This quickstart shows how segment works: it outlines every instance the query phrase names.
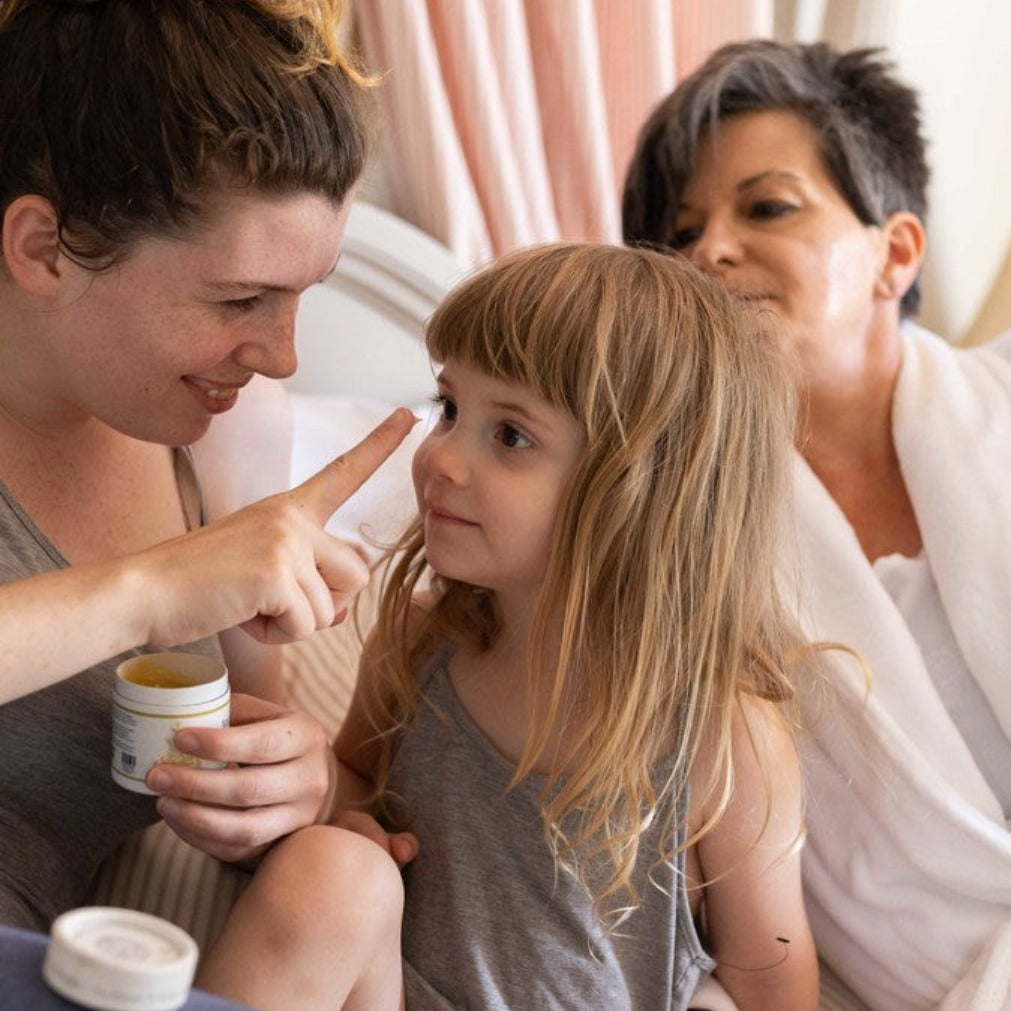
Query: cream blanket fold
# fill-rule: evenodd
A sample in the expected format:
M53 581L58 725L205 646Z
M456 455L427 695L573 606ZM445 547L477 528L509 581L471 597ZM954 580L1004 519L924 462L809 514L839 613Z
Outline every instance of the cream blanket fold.
M847 520L807 465L798 456L795 493L800 575L790 573L805 628L814 638L847 643L861 654L869 667L869 683L858 663L839 651L826 655L827 681L807 681L800 692L805 731L800 742L808 788L808 835L804 874L812 925L821 955L875 1011L910 1011L944 1006L945 1011L1011 1011L1011 837L1000 806L942 704L907 625L868 563ZM968 664L1005 730L1011 735L1011 342L960 352L920 328L906 326L903 367L896 392L893 421L897 450L940 595Z

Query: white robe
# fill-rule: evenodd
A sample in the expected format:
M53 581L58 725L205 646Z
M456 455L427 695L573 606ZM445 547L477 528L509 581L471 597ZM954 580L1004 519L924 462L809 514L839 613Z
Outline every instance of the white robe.
M948 1011L1011 1011L1011 837L1000 806L941 701L905 621L869 564L847 519L807 465L798 457L795 479L798 571L788 573L806 629L814 638L845 643L860 652L869 670L839 651L827 654L828 680L807 682L800 694L807 731L800 742L808 789L808 841L803 865L809 912L821 955L875 1011L897 1011L941 1007ZM906 326L903 364L892 409L895 444L939 593L962 652L1004 730L1011 736L1011 341L961 352L918 327Z

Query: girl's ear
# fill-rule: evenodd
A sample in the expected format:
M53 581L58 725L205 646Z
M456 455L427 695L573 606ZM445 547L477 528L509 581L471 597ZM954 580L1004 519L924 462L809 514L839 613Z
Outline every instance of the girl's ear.
M911 212L897 212L889 216L882 228L884 247L884 262L875 287L875 293L879 298L900 300L916 279L923 261L926 247L925 229L919 218Z
M55 209L47 199L34 193L17 197L8 207L3 217L2 232L2 246L3 260L9 275L26 293L42 298L51 298L59 292L64 264L60 248L58 219Z

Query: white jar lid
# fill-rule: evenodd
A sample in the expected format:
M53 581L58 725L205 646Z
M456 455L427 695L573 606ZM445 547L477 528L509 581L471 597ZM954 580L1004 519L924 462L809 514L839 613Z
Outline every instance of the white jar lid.
M179 927L156 916L128 909L95 906L75 909L62 914L54 920L42 970L46 983L63 996L86 1007L103 1011L174 1011L187 1001L197 963L198 948L194 940Z

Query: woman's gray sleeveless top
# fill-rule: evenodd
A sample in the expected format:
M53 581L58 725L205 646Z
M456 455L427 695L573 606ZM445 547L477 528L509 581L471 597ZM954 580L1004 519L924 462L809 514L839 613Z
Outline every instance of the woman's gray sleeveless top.
M0 706L0 922L46 931L55 915L84 902L99 866L131 833L156 821L155 798L130 792L113 783L110 773L113 678L118 662L145 651L141 648L117 656L53 685ZM0 582L4 583L68 566L66 561L0 482ZM191 526L200 522L199 502L194 513L193 494L199 495L188 452L177 450L177 477ZM186 646L187 651L221 655L216 637Z

